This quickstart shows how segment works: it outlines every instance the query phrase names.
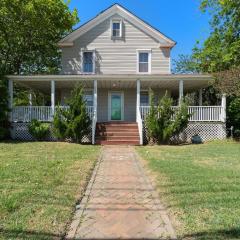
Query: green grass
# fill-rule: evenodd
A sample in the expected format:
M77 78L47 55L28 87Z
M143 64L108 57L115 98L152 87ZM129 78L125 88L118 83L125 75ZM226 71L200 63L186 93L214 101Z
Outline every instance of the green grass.
M138 147L137 150L146 161L147 166L152 170L156 179L157 187L163 200L176 220L175 224L179 236L184 239L240 239L240 144L235 142L227 141L217 141L200 145L170 146L154 146Z
M100 148L98 147L65 143L41 142L35 142L31 143L0 143L0 239L60 239L64 234L72 216L76 202L81 198L82 194L97 158Z

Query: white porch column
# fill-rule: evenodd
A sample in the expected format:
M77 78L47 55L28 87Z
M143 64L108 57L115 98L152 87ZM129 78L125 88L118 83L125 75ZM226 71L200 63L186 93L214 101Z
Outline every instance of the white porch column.
M202 106L203 103L202 98L202 89L203 88L199 89L199 106Z
M226 122L226 94L224 94L223 93L221 102L222 110L222 122Z
M182 99L184 95L183 90L183 80L180 80L179 83L179 106L180 104Z
M55 81L52 80L51 83L51 103L52 113L54 116L55 106Z
M136 97L137 95L136 102L136 119L138 122L138 113L140 106L140 95L141 83L139 79L138 79L136 83L137 83L137 92Z
M92 126L92 144L95 144L95 133L96 129L97 117L97 80L94 80L93 85L94 85L93 88L93 111Z

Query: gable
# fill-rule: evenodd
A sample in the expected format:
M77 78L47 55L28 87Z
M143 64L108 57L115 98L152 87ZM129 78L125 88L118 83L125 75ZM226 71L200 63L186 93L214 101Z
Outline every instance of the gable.
M122 18L130 23L143 32L147 35L154 39L160 44L160 47L173 47L176 43L172 40L142 20L137 17L121 6L117 4L115 4L109 8L98 15L94 18L77 29L71 33L61 40L58 44L61 47L69 46L73 46L74 45L74 41L79 38L83 35L103 22L113 17L118 16ZM110 25L109 23L109 27L110 29Z

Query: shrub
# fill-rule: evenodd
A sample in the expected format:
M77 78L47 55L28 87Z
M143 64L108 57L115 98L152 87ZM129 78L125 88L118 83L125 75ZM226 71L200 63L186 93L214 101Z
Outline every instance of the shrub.
M44 140L47 136L49 133L49 124L47 123L42 123L39 121L35 119L33 119L29 125L28 128L30 133L35 139L40 140Z
M9 135L8 126L9 128L8 115L9 110L8 107L8 97L7 84L5 79L0 75L0 140L7 138Z
M65 109L65 110L58 108L55 114L54 119L54 132L58 138L62 139L67 138L69 138L74 141L79 143L81 142L83 137L88 134L90 130L90 126L91 122L87 112L86 105L86 103L83 96L83 89L81 85L77 85L72 92L70 97L67 102L69 106L69 109Z
M229 127L232 126L234 127L234 137L239 137L240 127L240 97L236 97L234 98L228 100L230 100L229 105L227 109L227 122Z
M154 96L152 91L150 95L151 102L150 111L146 119L146 126L148 131L148 135L149 141L159 144L166 144L170 142L171 137L177 135L187 126L190 115L188 113L188 107L187 103L183 100L177 110L172 109L173 99L167 96L167 92L165 95L159 102L157 106L154 105Z

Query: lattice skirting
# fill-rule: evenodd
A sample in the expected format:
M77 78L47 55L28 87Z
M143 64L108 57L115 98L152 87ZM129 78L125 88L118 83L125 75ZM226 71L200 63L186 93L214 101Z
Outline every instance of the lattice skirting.
M179 136L179 140L182 141L187 142L191 141L191 137L197 134L201 137L203 141L207 141L219 139L221 140L226 138L226 125L225 123L217 122L210 122L212 123L206 122L190 122L187 127ZM145 145L148 141L147 140L147 130L145 126L145 124L143 124L143 138ZM173 140L177 138L175 136L175 138Z
M11 126L11 138L15 140L28 141L34 141L34 140L33 136L29 133L28 128L28 124L30 123L12 123ZM50 125L50 133L48 137L47 135L46 141L55 141L57 140L53 135L52 125ZM85 143L91 143L91 130L90 133L88 136L84 136L82 142Z

